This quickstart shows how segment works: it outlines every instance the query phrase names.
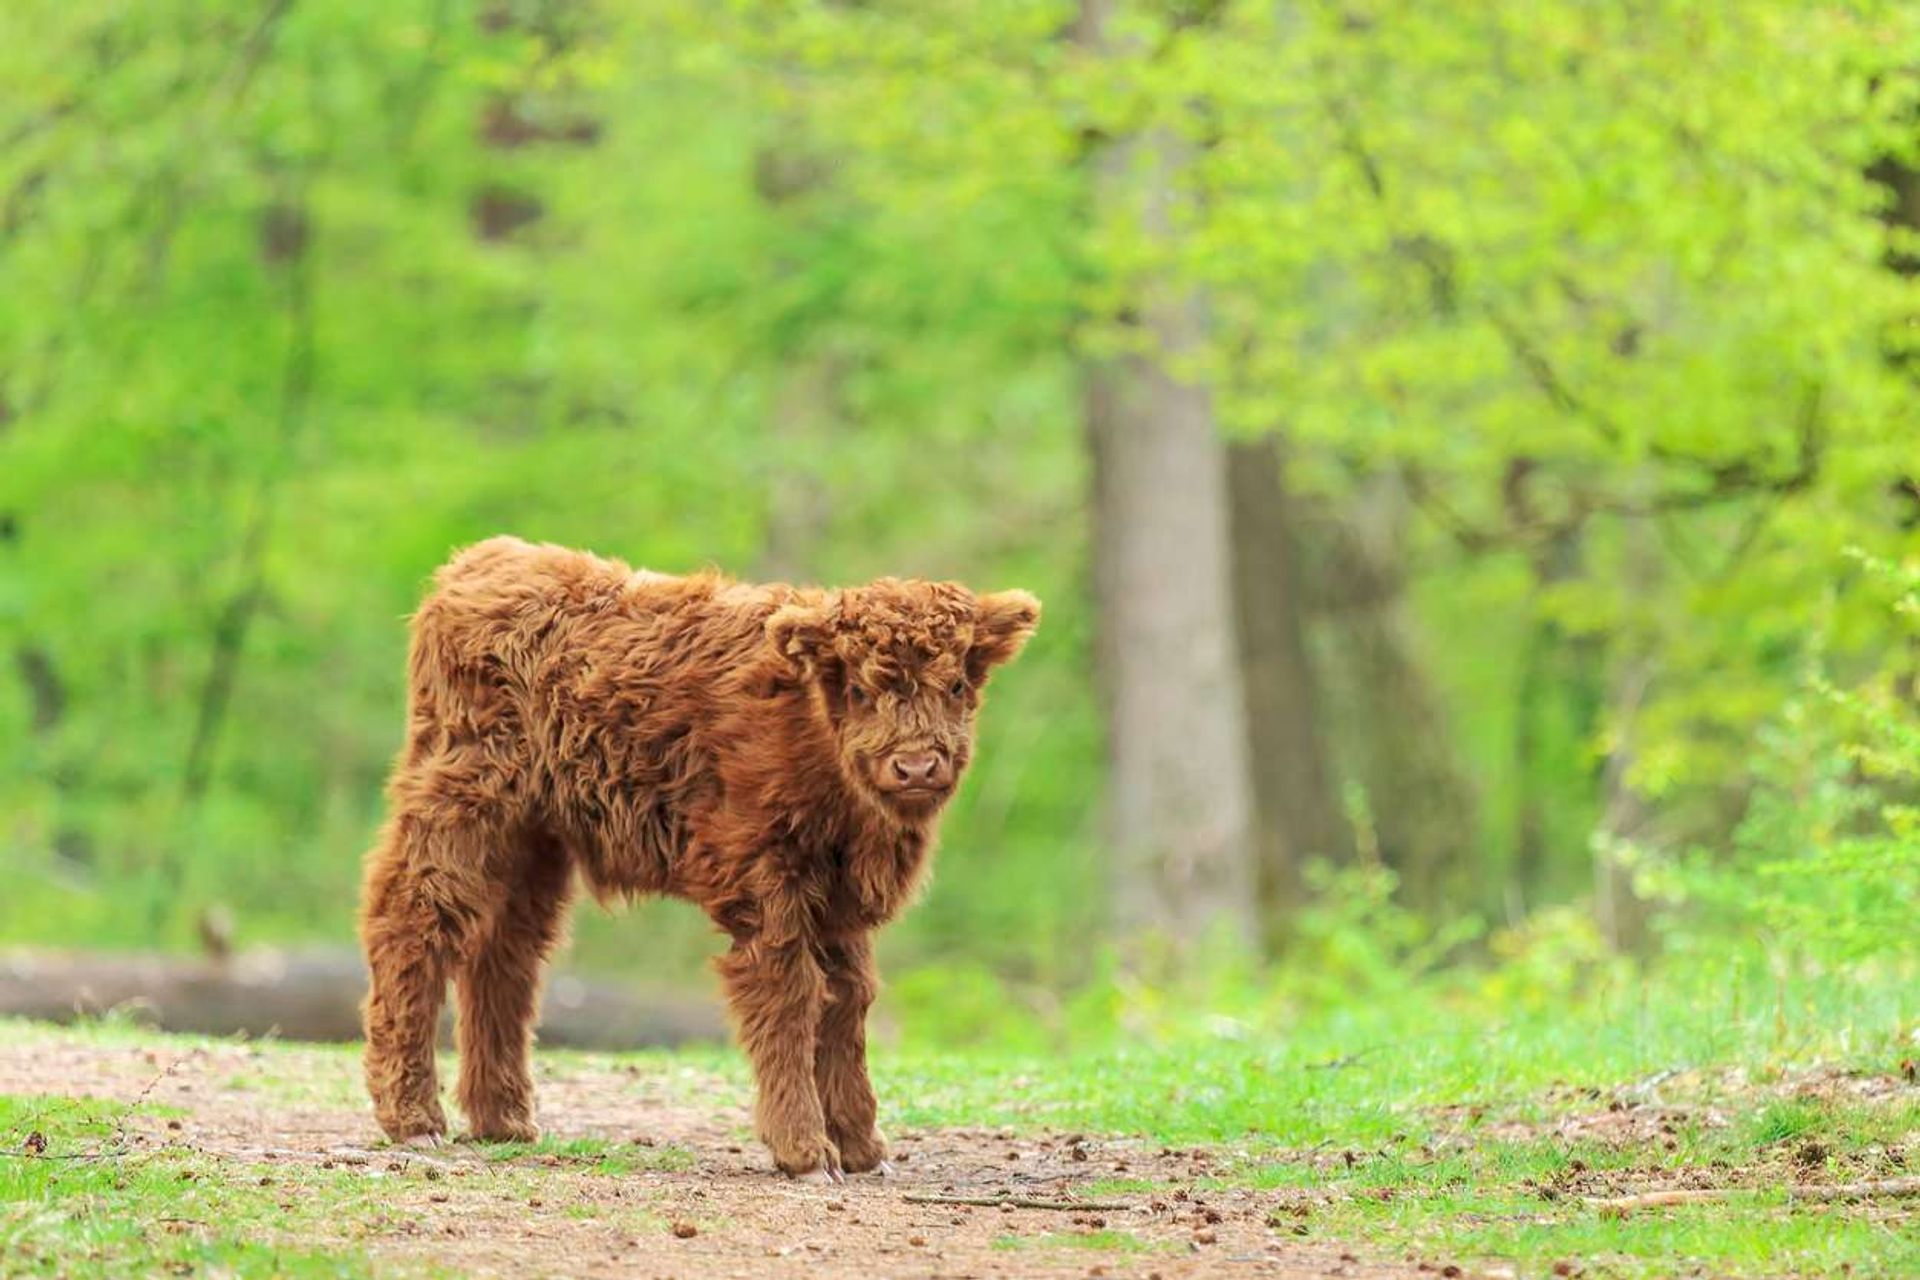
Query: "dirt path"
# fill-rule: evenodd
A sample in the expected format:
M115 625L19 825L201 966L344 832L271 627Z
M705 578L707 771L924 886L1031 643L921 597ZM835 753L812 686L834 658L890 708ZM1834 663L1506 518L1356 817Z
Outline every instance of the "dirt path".
M552 1139L595 1141L501 1159L496 1152L455 1143L425 1158L384 1148L360 1097L355 1061L340 1052L233 1045L147 1048L106 1045L53 1032L0 1048L0 1093L70 1095L143 1102L124 1129L134 1150L178 1143L265 1187L291 1165L315 1165L363 1179L377 1192L378 1211L338 1223L331 1238L289 1238L289 1243L354 1245L402 1272L421 1264L472 1275L698 1277L992 1277L1411 1276L1412 1266L1360 1260L1338 1247L1295 1240L1272 1192L1195 1190L1219 1156L1109 1140L951 1129L895 1132L896 1176L853 1176L839 1188L801 1184L778 1177L749 1135L746 1101L738 1085L675 1065L649 1068L568 1059L541 1070L541 1122ZM906 1195L1099 1199L1126 1207L1072 1212L913 1203ZM1088 1194L1117 1179L1151 1181L1177 1190Z

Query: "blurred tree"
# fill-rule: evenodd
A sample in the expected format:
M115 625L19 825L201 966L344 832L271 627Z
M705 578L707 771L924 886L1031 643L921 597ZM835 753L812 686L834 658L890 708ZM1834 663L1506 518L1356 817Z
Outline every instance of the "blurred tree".
M21 0L0 16L0 599L0 841L17 863L0 930L29 937L190 939L196 909L219 896L247 931L340 933L395 727L402 617L449 546L506 528L684 569L708 562L833 579L912 571L1034 586L1050 605L1035 651L998 686L979 770L955 810L943 888L898 945L1061 980L1085 970L1106 905L1084 889L1113 870L1134 917L1185 930L1272 913L1303 855L1376 851L1431 910L1491 910L1594 895L1596 850L1727 842L1754 791L1753 736L1791 705L1816 630L1845 682L1909 643L1836 567L1848 545L1894 561L1915 553L1912 362L1920 250L1910 220L1920 12L1888 0L1438 7L1405 0L842 4L426 0L396 6ZM1117 864L1099 834L1102 809L1145 851ZM1101 689L1113 767L1101 766Z
M831 352L806 350L806 334L797 334L793 348L777 354L781 365L767 404L766 437L777 464L769 472L765 542L758 564L759 574L775 580L807 581L816 576L810 565L831 517L830 496L817 462L836 420L844 416L840 403L845 373L844 360ZM804 202L830 180L831 164L808 146L798 125L790 123L756 151L753 163L754 188L772 216L806 217ZM807 263L789 260L775 269L788 273L805 272Z
M1690 6L1659 6L1633 17L1583 4L1446 12L1400 3L1231 8L1222 21L1191 29L1187 92L1206 92L1213 145L1196 176L1209 217L1188 236L1184 260L1216 300L1223 416L1250 430L1285 415L1303 484L1332 495L1403 492L1413 503L1383 559L1434 612L1475 630L1400 649L1440 655L1445 681L1481 694L1439 736L1473 746L1478 771L1498 738L1514 763L1495 773L1493 829L1516 833L1507 852L1474 835L1437 858L1447 873L1523 861L1528 879L1566 888L1579 834L1555 822L1554 873L1534 865L1543 812L1597 814L1601 790L1661 809L1657 838L1681 842L1725 831L1742 733L1778 709L1791 688L1794 651L1840 544L1888 537L1886 498L1864 481L1912 413L1873 365L1904 288L1884 272L1855 165L1891 144L1892 104L1911 99L1912 16L1896 6L1723 5L1707 23ZM1500 679L1504 641L1482 651L1495 605L1537 609L1539 661L1570 679L1545 697L1538 671L1517 690ZM1370 808L1439 816L1477 790L1443 770L1430 788L1365 778L1357 781ZM1607 673L1654 654L1644 698L1592 708ZM1632 759L1598 770L1633 706ZM1636 539L1654 543L1654 572L1625 571ZM1354 660L1383 649L1335 640L1331 652ZM1426 584L1446 582L1458 605L1436 604ZM1365 691L1394 685L1378 671L1356 682ZM1516 609L1521 638L1536 623Z
M1328 661L1345 782L1357 808L1363 853L1394 871L1411 906L1438 915L1478 905L1465 889L1479 842L1476 789L1464 769L1447 707L1426 671L1424 644L1409 594L1408 497L1397 476L1375 475L1338 504L1325 504L1315 527L1321 546L1319 573L1331 642Z
M1128 281L1120 313L1099 318L1117 330L1087 366L1086 420L1091 459L1095 594L1100 610L1100 668L1106 717L1112 879L1116 919L1124 937L1147 929L1175 939L1196 939L1219 929L1246 941L1256 934L1252 814L1245 697L1238 658L1224 450L1209 388L1181 366L1208 342L1207 308L1196 287L1148 270ZM1191 150L1174 120L1151 117L1099 146L1092 188L1096 229L1119 224L1121 241L1166 239L1175 232ZM1085 0L1077 38L1094 58L1108 57L1118 39L1111 0Z
M1244 679L1261 917L1271 943L1283 938L1285 922L1301 902L1304 868L1314 860L1346 863L1353 855L1352 833L1341 806L1336 759L1325 726L1327 692L1324 672L1310 645L1308 631L1317 614L1299 544L1297 497L1287 491L1284 459L1274 437L1235 441L1229 446L1228 485L1238 643Z

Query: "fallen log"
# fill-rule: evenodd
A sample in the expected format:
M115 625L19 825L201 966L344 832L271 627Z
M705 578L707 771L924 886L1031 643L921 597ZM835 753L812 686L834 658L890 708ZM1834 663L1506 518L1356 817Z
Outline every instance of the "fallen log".
M359 1004L366 990L365 967L356 951L330 948L294 951L257 949L222 959L115 953L17 952L0 955L0 1014L63 1023L115 1012L160 1030L329 1042L357 1040L361 1034ZM725 1038L726 1028L715 1000L681 992L619 986L562 972L548 981L539 1030L540 1041L548 1045L607 1050L674 1045ZM442 1015L442 1036L449 1035L451 1012Z

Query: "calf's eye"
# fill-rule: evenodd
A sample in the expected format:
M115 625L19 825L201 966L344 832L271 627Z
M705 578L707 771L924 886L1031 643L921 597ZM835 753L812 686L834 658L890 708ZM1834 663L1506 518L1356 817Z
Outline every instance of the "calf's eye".
M862 687L852 684L849 688L849 699L854 706L866 706L870 700L870 695Z
M956 679L950 687L950 692L956 699L964 696L968 688L967 683L964 678Z

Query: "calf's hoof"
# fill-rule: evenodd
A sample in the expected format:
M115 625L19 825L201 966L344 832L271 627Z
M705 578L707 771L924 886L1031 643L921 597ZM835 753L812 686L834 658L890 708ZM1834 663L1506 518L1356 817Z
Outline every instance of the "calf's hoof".
M861 1173L881 1170L884 1165L890 1173L891 1168L887 1161L888 1147L884 1135L876 1129L855 1138L843 1135L838 1145L841 1167L848 1173Z
M417 1139L432 1139L436 1141L446 1133L447 1127L443 1113L437 1102L431 1105L409 1106L389 1111L384 1109L377 1111L376 1118L390 1141L396 1144L411 1144Z
M768 1144L778 1168L792 1178L803 1180L838 1182L843 1180L843 1164L839 1151L832 1142L822 1135L788 1139L769 1139Z
M502 1117L471 1120L468 1137L472 1141L482 1143L534 1143L540 1140L541 1131L538 1125L529 1118Z
M836 1185L845 1183L845 1176L839 1169L824 1167L809 1172L792 1176L794 1181L807 1184L824 1185Z

